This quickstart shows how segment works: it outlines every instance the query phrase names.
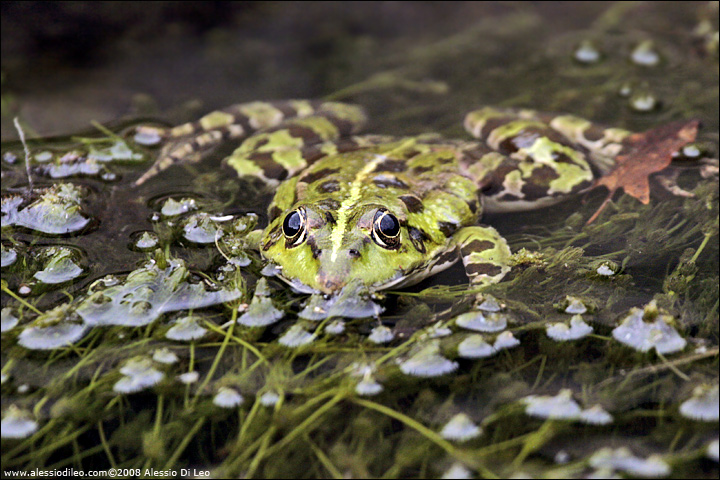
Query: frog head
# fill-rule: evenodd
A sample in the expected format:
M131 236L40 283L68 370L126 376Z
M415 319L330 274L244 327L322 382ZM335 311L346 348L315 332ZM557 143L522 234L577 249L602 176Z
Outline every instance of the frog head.
M445 246L435 244L407 222L407 214L400 200L390 204L362 203L351 206L342 205L335 209L324 208L316 204L297 204L288 209L271 222L265 230L260 245L261 255L281 268L279 275L297 290L307 293L336 293L351 281L358 282L372 291L414 283L440 269L435 267L438 255Z

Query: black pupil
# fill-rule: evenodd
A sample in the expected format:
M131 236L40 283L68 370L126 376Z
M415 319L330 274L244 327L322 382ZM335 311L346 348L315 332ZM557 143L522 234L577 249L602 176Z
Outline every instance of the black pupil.
M392 214L386 214L381 217L379 224L379 228L381 233L389 237L395 237L399 232L400 227L398 221Z
M298 234L301 228L302 222L301 216L296 210L287 215L283 223L283 230L286 236L293 237Z

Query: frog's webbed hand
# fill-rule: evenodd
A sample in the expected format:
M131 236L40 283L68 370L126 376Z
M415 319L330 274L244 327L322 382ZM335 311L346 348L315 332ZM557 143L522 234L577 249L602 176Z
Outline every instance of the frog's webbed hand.
M631 133L624 130L603 128L581 118L568 115L548 115L529 110L517 110L497 109L487 107L469 113L465 120L465 128L474 136L482 140L474 149L468 148L461 164L476 180L483 189L486 211L516 211L537 208L553 204L571 195L588 189L596 177L608 171L614 164L614 159L623 149L623 139Z
M511 253L506 241L494 228L486 226L473 226L461 228L452 238L459 248L462 261L467 275L471 283L477 285L485 285L499 282L510 270L510 261Z
M282 125L292 119L302 119L316 116L325 118L338 124L348 124L347 130L354 131L364 120L364 115L358 107L332 102L297 100L268 102L254 102L235 105L208 114L197 121L188 123L169 129L157 132L168 142L152 167L139 178L135 183L139 185L174 164L191 163L199 161L209 150L226 141L248 137L255 132L273 129L280 130ZM285 128L291 128L289 123Z

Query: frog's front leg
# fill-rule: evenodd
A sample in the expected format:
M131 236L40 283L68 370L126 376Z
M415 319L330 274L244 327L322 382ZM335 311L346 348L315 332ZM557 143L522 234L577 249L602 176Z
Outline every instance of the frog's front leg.
M494 228L486 226L471 226L460 229L453 237L453 241L459 248L462 261L467 275L471 283L477 285L485 285L499 282L510 270L510 261L511 253L506 241Z

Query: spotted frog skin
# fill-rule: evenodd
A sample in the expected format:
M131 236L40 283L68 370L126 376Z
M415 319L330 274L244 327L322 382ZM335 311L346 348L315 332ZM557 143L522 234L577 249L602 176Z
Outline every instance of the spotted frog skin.
M257 177L276 188L269 210L269 226L256 234L258 250L265 259L278 267L279 275L297 290L306 293L333 293L352 283L374 291L414 284L462 259L470 283L482 285L500 281L509 271L510 248L494 228L478 224L483 212L511 212L548 206L590 187L596 177L610 170L630 131L603 128L575 116L542 114L534 111L484 108L470 112L465 119L466 130L479 140L449 140L434 136L400 137L356 134L366 118L359 107L342 103L298 100L241 104L208 114L198 121L159 132L168 141L156 164L135 183L140 184L172 164L198 160L202 153L225 141L244 139L240 145L224 162L241 177Z

